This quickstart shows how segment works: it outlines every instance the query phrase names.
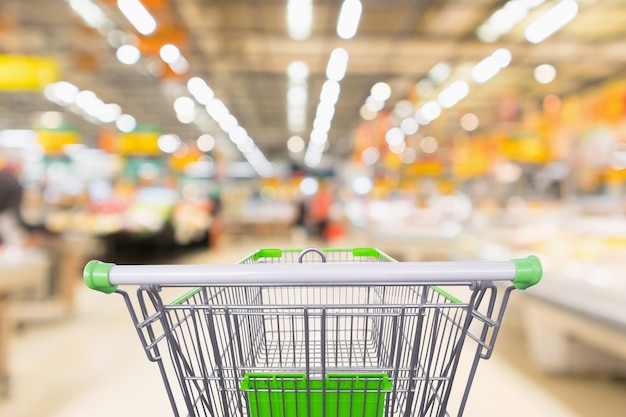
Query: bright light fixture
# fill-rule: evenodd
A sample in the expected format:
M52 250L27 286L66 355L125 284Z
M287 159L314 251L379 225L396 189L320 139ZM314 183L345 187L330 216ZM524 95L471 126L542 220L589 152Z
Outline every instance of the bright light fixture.
M176 99L174 103L174 108L177 114L190 114L195 112L195 105L194 101L190 98L185 96L181 96Z
M224 117L229 114L229 111L222 101L216 98L214 98L208 102L205 108L207 112L214 120L218 122Z
M300 190L303 194L308 195L312 195L316 193L319 187L317 180L311 177L305 177L300 183Z
M287 7L287 16L288 32L291 38L295 40L305 40L310 36L313 17L313 11L312 0L289 0Z
M352 183L352 187L355 193L362 195L366 195L371 191L373 186L372 182L370 178L365 176L361 176L354 179Z
M302 137L298 136L292 136L287 142L287 147L290 152L295 153L299 153L303 151L305 146L305 143Z
M357 31L362 11L362 3L358 0L345 0L341 7L337 27L337 33L340 38L345 39L350 39L354 37Z
M326 74L329 80L339 82L344 78L347 68L348 61L349 57L347 51L342 48L335 48L331 53L326 70Z
M158 137L157 145L162 152L171 154L175 152L179 147L181 143L180 138L175 135L166 134Z
M429 137L424 137L421 142L420 145L421 150L425 153L430 154L435 153L438 148L438 144L437 140L433 137L431 136L427 136Z
M389 146L394 146L404 141L404 137L405 137L404 133L401 128L395 127L393 128L392 128L388 131L387 132L385 136L385 140Z
M434 120L438 118L441 114L442 110L440 104L434 101L429 101L423 105L421 109L421 113L429 122Z
M512 55L510 51L508 49L504 48L500 48L495 51L494 51L492 55L499 63L501 68L505 68L506 67L511 63L512 59Z
M187 87L189 91L200 104L207 105L215 96L213 90L207 85L205 81L198 77L192 77L187 83Z
M180 51L175 45L169 44L164 44L160 49L159 54L162 60L167 64L171 64L177 61L181 57Z
M481 61L473 67L471 74L473 80L478 83L483 83L487 81L493 77L499 72L501 68L500 61L492 56L488 56Z
M128 114L123 114L117 119L116 123L116 127L121 131L127 133L131 132L135 129L136 125L136 121L134 117Z
M367 165L372 165L376 163L379 159L380 157L380 153L376 147L368 147L362 152L361 157L362 162Z
M466 81L461 80L457 80L449 86L442 90L438 97L438 101L440 105L444 108L450 108L457 104L459 101L467 96L469 92L469 86Z
M184 56L180 55L176 61L170 64L169 65L173 72L180 75L185 74L189 69L189 63Z
M100 29L106 26L111 22L106 15L100 8L90 0L68 0L70 7L78 14L79 14L88 25L94 28Z
M121 115L122 109L118 104L114 103L109 103L103 105L99 107L98 112L95 116L103 123L110 123L116 121Z
M212 150L214 148L215 144L215 139L212 135L208 134L202 134L197 140L197 146L200 151L204 152L208 152Z
M337 103L340 93L340 84L336 81L330 80L326 80L323 85L320 94L320 102L326 103L334 105Z
M534 71L534 76L537 82L543 84L547 84L551 82L556 78L557 72L555 67L549 64L543 64L536 67Z
M401 121L400 127L404 134L408 136L415 134L418 130L419 129L419 125L414 117L408 117Z
M145 35L151 35L156 29L157 25L156 21L144 6L139 0L118 0L117 4L119 9L140 34Z
M52 98L60 102L60 104L65 105L71 104L75 102L78 95L80 91L78 87L68 82L64 81L60 81L52 85L51 91Z
M446 81L450 77L451 73L451 69L450 65L446 62L440 62L431 69L428 74L429 76L435 83L440 84Z
M576 16L578 12L578 3L574 0L563 0L543 15L533 22L529 24L525 31L525 36L528 42L535 43L539 43L544 40L564 26Z
M371 96L377 100L385 102L390 97L391 93L391 87L387 83L383 82L377 82L371 89Z
M121 63L128 65L132 65L137 63L141 57L141 53L139 49L132 45L123 45L116 49L116 56Z
M309 69L307 65L302 61L294 61L288 66L287 73L288 77L290 81L297 82L305 82L307 78L309 73Z
M467 131L473 131L477 129L479 125L479 118L473 113L465 113L460 119L460 124L463 129Z

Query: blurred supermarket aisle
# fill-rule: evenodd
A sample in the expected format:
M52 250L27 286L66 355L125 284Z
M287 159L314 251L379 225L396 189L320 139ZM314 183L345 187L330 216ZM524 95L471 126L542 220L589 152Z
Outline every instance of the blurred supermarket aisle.
M77 310L75 316L63 322L26 328L13 340L12 349L13 386L10 398L0 402L0 416L23 417L40 417L171 416L157 368L147 360L141 349L121 299L114 295L108 296L88 290L77 282ZM541 374L528 365L522 336L513 322L507 329L506 323L493 358L481 364L476 378L466 416L549 417L621 417L626 406L626 383L601 379L550 377ZM212 251L200 251L177 259L182 263L233 263L259 247L291 247L291 242L246 240L228 243Z

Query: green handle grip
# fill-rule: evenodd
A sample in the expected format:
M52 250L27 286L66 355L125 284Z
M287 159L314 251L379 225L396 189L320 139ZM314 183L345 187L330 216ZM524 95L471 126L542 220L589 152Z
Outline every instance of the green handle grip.
M83 272L83 277L84 281L89 288L108 294L112 293L117 289L117 285L112 285L109 280L109 272L115 264L111 263L107 263L95 260L91 260L86 265Z
M541 280L543 269L540 260L536 256L532 255L523 259L516 259L512 260L516 269L516 275L512 282L516 289L526 289L536 284Z

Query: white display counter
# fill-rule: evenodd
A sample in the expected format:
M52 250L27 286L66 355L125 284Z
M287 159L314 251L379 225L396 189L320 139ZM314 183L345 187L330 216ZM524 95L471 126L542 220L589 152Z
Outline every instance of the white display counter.
M563 213L556 219L553 213L548 216L515 225L484 228L482 233L465 234L459 240L455 257L466 259L484 259L524 257L531 253L536 255L543 261L544 273L541 283L523 292L524 300L520 307L532 358L540 368L553 373L601 373L626 376L626 277L623 273L626 263L626 219L619 217L594 218Z

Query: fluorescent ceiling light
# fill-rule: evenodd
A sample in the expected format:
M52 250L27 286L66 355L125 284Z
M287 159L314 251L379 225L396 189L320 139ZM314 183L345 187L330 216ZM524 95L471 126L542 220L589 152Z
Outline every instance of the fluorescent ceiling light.
M440 84L446 81L450 77L451 73L451 69L450 65L446 62L440 62L431 69L428 74L429 76L435 83Z
M408 136L415 134L419 129L419 125L414 117L408 117L401 121L400 127L403 133Z
M68 82L64 81L60 81L51 85L50 89L52 101L57 102L62 105L66 105L74 103L80 91L78 87Z
M159 137L157 141L157 145L162 152L171 154L175 152L179 148L181 141L177 135L166 134Z
M302 61L293 61L288 67L287 72L289 80L295 82L302 82L306 81L309 73L309 69L307 65Z
M397 127L393 127L395 128L392 128L388 131L387 132L385 136L385 140L389 146L394 146L399 144L404 141L405 136L404 133L401 128Z
M537 82L544 84L547 84L551 82L556 78L557 72L555 67L549 64L544 64L536 67L534 71L534 76Z
M438 101L440 105L444 108L450 108L457 104L460 100L466 97L469 92L469 86L466 82L462 80L458 80L453 83L449 86L440 92L438 96Z
M218 123L221 129L227 133L231 132L231 131L239 125L237 120L233 115L229 114L227 114L218 121Z
M215 96L213 90L207 85L205 81L198 77L192 77L187 83L187 87L189 91L199 103L205 105L209 103Z
M500 71L501 67L500 61L496 58L491 56L485 58L473 67L471 74L473 80L478 83L483 83L487 81L497 74Z
M96 117L103 123L110 123L115 121L121 116L122 110L118 104L114 103L108 103L110 104L105 104L99 108Z
M525 31L525 36L528 41L532 43L538 43L544 40L557 31L570 21L577 15L578 9L578 5L576 1L572 0L563 0L528 26Z
M180 55L178 59L174 62L168 65L170 66L170 67L175 73L180 75L186 73L189 69L189 62L183 57L185 56Z
M160 49L159 54L161 58L164 62L168 64L172 64L180 58L181 54L179 49L175 45L169 44L164 44Z
M116 127L121 131L126 133L131 132L135 129L136 125L136 121L134 117L128 114L123 114L117 119L116 123Z
M121 63L128 65L132 65L137 63L141 57L141 53L139 49L132 45L121 45L116 51L116 56Z
M174 103L174 108L176 113L181 114L190 114L195 112L195 104L191 98L185 96L181 96L176 99Z
M371 96L377 100L385 102L390 97L391 93L391 87L387 83L381 82L377 82L371 89Z
M90 0L69 0L70 7L90 26L94 28L102 28L111 23L111 22L103 11L95 4Z
M326 70L326 74L329 80L340 82L344 77L347 69L348 59L348 54L346 50L342 48L335 48L331 53Z
M301 104L306 103L308 94L306 88L299 86L293 86L288 89L287 96L288 102L292 104Z
M385 102L377 99L376 98L372 96L368 96L365 102L365 106L369 109L375 112L378 112L384 108Z
M337 103L340 93L340 84L336 81L326 80L323 85L321 90L320 97L320 102L332 104L333 105Z
M311 0L289 0L287 7L287 14L288 34L295 40L306 40L310 35L313 17L313 9Z
M197 140L197 145L199 150L203 152L208 152L212 150L215 146L215 139L212 135L208 134L202 134Z
M327 103L323 102L320 102L317 107L316 114L316 118L331 121L334 117L335 112L335 108L334 104Z
M432 101L428 101L421 109L421 113L427 120L432 121L439 117L442 111L441 107L438 102Z
M503 68L507 67L510 63L512 59L512 55L510 51L505 48L501 48L497 50L491 55L499 62L501 68Z
M229 114L229 110L220 99L214 98L208 102L205 108L207 112L214 120L218 122L225 116Z
M157 25L156 21L139 0L118 0L117 4L119 9L140 34L145 35L151 35L156 29Z
M341 8L337 26L337 33L340 38L345 39L350 39L356 35L362 11L362 3L358 0L345 0Z
M287 147L290 152L295 153L299 153L303 151L305 146L305 143L303 138L299 136L292 136L287 142Z
M539 7L546 0L509 0L504 6L493 13L488 20L483 23L477 30L477 35L480 40L484 42L495 42L501 36L509 32L513 27L527 16L529 11Z

